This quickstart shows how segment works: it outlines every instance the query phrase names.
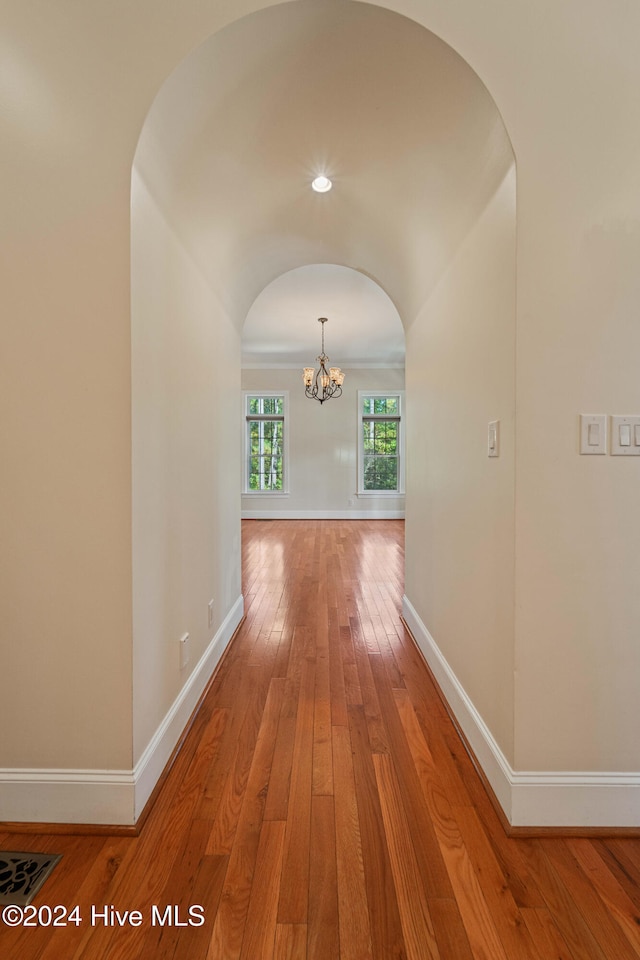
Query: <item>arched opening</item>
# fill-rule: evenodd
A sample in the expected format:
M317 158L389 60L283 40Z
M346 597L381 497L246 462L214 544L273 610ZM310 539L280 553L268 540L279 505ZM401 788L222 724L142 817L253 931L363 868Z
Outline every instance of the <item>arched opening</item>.
M395 305L407 335L408 510L409 603L419 623L432 619L421 603L425 579L451 606L436 611L440 622L449 615L458 577L452 566L460 555L470 565L480 549L489 554L500 585L500 597L477 594L466 606L466 619L475 624L475 654L467 659L471 694L495 713L496 735L507 752L511 749L510 690L501 684L512 663L513 638L499 611L513 606L512 558L506 548L513 523L513 458L515 186L513 150L494 102L475 73L448 45L410 20L375 6L301 3L271 7L236 22L209 39L180 64L158 94L142 130L133 168L132 229L134 667L134 761L138 761L193 669L213 664L240 612L239 533L242 454L239 432L242 322L261 291L283 274L313 264L339 264L374 278ZM488 419L501 419L503 444L498 487L477 461ZM432 521L441 504L461 526L454 555L437 568L433 554L447 537ZM331 175L335 188L328 194L314 195L309 184L319 171ZM189 633L191 664L180 665L175 641ZM453 636L452 659L465 626L457 618ZM477 363L479 344L491 359L491 368Z
M403 421L368 421L368 430L377 432L376 452L370 440L364 464L362 397L380 397L384 392L397 399L397 415L404 396L405 333L399 315L390 298L372 279L351 268L332 264L312 264L284 273L265 288L252 304L243 328L242 381L244 399L276 394L284 398L284 421L274 423L267 429L283 432L285 443L278 452L283 475L275 491L257 481L256 472L264 460L256 462L260 423L245 416L245 435L242 518L291 518L324 519L378 517L404 517L404 463L402 437ZM315 364L322 344L318 317L327 317L325 348L332 364L339 365L346 374L340 397L320 405L306 396L301 375L303 367ZM374 477L374 470L384 464L390 469L388 477ZM389 460L382 461L383 447Z

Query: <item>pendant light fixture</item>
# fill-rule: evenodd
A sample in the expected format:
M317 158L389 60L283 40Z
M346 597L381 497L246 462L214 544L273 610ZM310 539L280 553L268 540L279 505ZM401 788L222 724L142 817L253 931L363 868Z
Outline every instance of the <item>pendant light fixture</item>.
M324 325L328 318L319 318L318 322L322 323L322 336L321 353L316 359L319 364L319 368L309 367L304 368L303 377L306 397L317 400L322 403L333 397L339 397L342 393L342 386L345 376L339 367L329 367L328 372L326 365L329 361L329 357L324 353Z

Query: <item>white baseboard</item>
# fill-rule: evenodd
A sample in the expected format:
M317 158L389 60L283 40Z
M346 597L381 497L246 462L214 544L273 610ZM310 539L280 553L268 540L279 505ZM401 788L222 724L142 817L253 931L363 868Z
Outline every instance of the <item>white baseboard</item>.
M228 643L242 619L245 601L240 595L161 723L133 770L0 769L0 821L44 823L135 825Z
M377 510L373 509L365 510L267 510L242 509L241 514L241 519L274 520L334 520L343 519L347 520L370 519L404 519L405 515L404 509L398 510Z
M240 595L218 630L149 743L134 768L135 798L134 811L135 821L139 817L157 782L226 647L242 619L244 611L244 597Z
M403 599L403 617L432 671L458 723L469 743L511 826L516 827L640 828L640 773L626 772L551 771L516 771L511 766L410 601L405 595Z
M37 823L100 824L130 825L134 823L134 779L132 771L122 770L26 769L6 769L0 769L0 821Z

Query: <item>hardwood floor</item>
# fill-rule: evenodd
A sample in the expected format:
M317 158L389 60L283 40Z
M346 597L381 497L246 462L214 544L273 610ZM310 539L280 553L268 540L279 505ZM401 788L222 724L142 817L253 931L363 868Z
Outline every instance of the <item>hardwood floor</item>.
M511 839L506 836L419 655L398 617L403 583L403 524L398 521L246 521L243 526L245 621L228 652L139 837L0 836L1 848L63 853L63 859L34 902L38 905L79 905L80 925L10 929L0 923L0 957L10 960L378 960L622 960L640 957L640 841L629 839ZM99 916L91 924L91 906L141 912L140 926L106 924ZM158 924L170 905L174 924Z

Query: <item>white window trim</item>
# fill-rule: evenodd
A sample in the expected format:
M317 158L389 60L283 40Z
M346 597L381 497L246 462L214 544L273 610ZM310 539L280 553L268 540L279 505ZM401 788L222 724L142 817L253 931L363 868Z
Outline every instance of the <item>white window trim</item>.
M404 390L357 390L357 422L358 482L357 497L397 497L405 495L405 436L404 413ZM389 490L373 491L364 489L364 451L362 431L363 414L362 407L364 397L398 397L399 435L398 464L398 490ZM384 414L379 417L384 420Z
M256 389L242 391L242 424L243 446L243 491L241 495L260 498L267 497L272 498L289 497L289 390L264 390ZM247 427L248 401L249 397L283 397L283 490L249 490L249 460Z

